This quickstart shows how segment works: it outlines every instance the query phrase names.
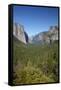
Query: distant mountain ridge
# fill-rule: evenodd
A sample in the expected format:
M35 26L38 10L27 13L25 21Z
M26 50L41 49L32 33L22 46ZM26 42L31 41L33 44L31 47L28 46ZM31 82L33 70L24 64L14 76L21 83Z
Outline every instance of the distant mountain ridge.
M34 36L32 42L35 43L39 43L37 42L44 43L50 43L52 40L52 42L56 40L58 40L58 31L59 33L58 28L57 26L53 26L51 27L50 28L48 31L42 32Z
M14 23L13 26L13 35L20 41L21 41L26 44L29 43L34 43L32 44L38 43L42 44L46 43L50 43L56 40L58 40L58 36L59 30L57 26L51 26L48 31L42 32L40 32L40 33L36 35L31 38L29 38L27 33L25 32L24 27L24 26L20 24Z

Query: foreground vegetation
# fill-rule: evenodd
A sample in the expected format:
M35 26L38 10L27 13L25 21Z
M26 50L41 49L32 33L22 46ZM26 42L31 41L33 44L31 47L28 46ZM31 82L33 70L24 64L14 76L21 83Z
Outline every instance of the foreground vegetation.
M38 44L40 45L34 45L30 44L26 45L21 42L20 42L14 38L13 49L13 83L14 85L25 84L41 83L45 83L58 82L58 42L55 42L50 45L45 45L47 44L43 45Z

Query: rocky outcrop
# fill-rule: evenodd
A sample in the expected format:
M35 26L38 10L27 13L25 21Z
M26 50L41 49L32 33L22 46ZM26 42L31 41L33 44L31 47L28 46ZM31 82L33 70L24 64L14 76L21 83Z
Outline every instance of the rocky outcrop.
M50 43L56 40L58 40L58 31L59 33L58 28L57 26L53 26L51 27L50 27L48 31L44 32L42 32L34 36L32 42L35 43Z
M29 38L27 33L25 32L24 27L23 25L15 23L14 25L13 23L13 35L19 40L26 44L29 43L38 43L42 44L46 43L50 43L54 41L59 39L58 36L58 34L59 30L57 26L51 26L48 31L42 32L41 32L38 34L30 38Z
M54 26L50 27L50 28L48 32L48 36L49 34L51 36L51 40L54 41L54 40L58 40L58 35L59 31L57 30L59 30L57 26Z
M24 30L24 26L20 24L14 23L13 26L13 35L19 40L26 44L27 42L28 44L28 36L26 32Z

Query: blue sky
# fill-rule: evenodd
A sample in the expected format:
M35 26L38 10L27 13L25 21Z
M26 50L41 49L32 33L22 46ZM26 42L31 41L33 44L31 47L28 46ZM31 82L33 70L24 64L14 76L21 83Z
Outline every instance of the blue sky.
M54 8L42 7L34 7L22 6L18 6L14 5L13 10L13 19L14 23L18 23L23 25L25 30L29 36L32 36L39 33L44 31L48 31L49 27L51 26L58 25L58 8Z

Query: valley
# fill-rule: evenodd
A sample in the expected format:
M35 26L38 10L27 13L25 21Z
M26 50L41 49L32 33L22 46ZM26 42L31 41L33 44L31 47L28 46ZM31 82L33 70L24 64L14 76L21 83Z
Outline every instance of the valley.
M59 45L58 47L58 41L53 42L50 46L50 44L39 45L41 44L25 44L18 40L14 37L13 40L13 78L14 76L13 83L14 85L23 84L27 84L42 83L49 83L58 82L59 78L58 80L58 73L59 75L58 70L59 65L58 60L58 53L59 47L58 49Z

